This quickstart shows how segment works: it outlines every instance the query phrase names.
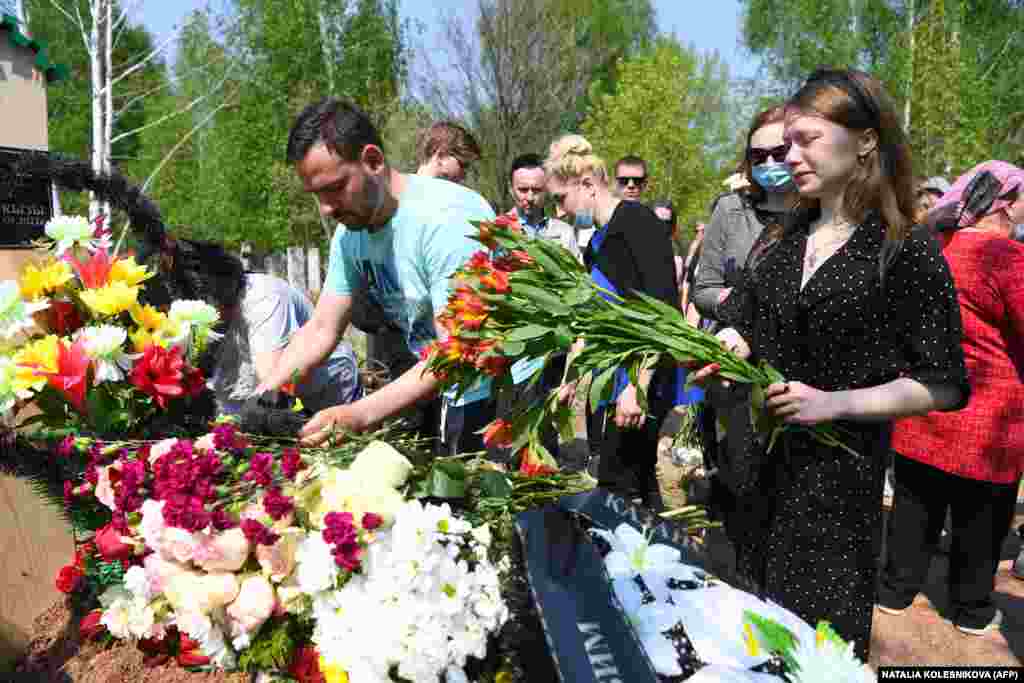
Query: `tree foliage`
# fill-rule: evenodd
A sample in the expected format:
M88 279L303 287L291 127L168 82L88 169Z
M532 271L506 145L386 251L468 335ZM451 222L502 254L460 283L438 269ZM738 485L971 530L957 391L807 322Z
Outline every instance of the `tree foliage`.
M649 177L648 194L651 198L671 198L683 225L692 224L706 218L710 202L721 190L721 180L730 172L726 162L731 159L733 132L729 124L728 69L716 53L702 54L671 39L661 37L649 52L619 63L619 76L613 93L595 97L595 105L583 125L583 132L610 164L625 154L636 154L647 160Z
M762 72L779 96L791 94L814 68L821 65L850 66L863 69L880 78L901 109L915 156L915 168L920 175L944 174L952 177L986 158L1022 161L1021 142L1024 138L1024 95L1017 86L1024 64L1024 4L1019 0L771 0L743 0L742 36L751 54L761 58Z

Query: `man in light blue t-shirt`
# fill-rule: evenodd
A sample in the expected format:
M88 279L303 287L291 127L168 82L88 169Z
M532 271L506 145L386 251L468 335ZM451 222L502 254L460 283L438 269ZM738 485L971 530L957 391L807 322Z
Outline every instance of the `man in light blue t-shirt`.
M387 164L379 134L366 115L352 104L329 97L302 110L290 132L287 153L306 189L317 197L322 214L341 223L332 240L327 279L312 318L293 336L273 375L261 385L260 390L273 390L325 359L340 341L350 321L354 293L363 285L384 311L389 321L401 330L411 351L417 353L441 333L436 318L447 304L451 275L481 246L467 236L473 231L469 221L494 219L494 211L480 195L460 185L441 180L402 174ZM334 426L360 432L437 393L437 382L421 361L388 385L358 401L318 412L299 433L306 444L321 444Z

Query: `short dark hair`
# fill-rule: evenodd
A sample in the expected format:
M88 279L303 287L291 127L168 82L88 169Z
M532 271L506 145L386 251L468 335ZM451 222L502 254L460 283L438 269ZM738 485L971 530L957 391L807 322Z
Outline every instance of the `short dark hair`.
M614 168L616 175L620 166L624 165L641 166L644 170L644 174L646 177L648 171L646 163L644 159L636 155L627 155L618 160Z
M420 131L417 137L417 162L421 165L427 163L437 153L454 157L467 172L471 165L480 160L482 154L480 146L470 131L463 126L453 121L439 121Z
M313 146L323 143L330 151L346 161L357 161L366 145L375 145L383 151L384 147L378 131L368 116L354 102L328 97L308 106L297 116L289 134L287 146L287 161L294 164L302 160Z
M512 181L515 172L522 169L528 169L537 168L544 169L544 161L540 155L533 153L527 153L519 156L514 159L509 174L509 180Z

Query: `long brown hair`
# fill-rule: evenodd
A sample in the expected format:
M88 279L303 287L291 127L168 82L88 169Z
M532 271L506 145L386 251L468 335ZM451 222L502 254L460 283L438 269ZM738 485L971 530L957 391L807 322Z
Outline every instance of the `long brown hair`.
M750 148L753 135L763 127L775 123L784 123L786 111L785 106L779 105L765 110L757 114L753 119L746 135L746 142L742 152L742 157L736 170L748 181L748 187L740 191L750 200L755 203L762 201L765 196L765 191L754 180L752 174L752 165L750 159Z
M853 131L875 130L879 141L874 150L859 159L859 165L845 191L843 209L848 218L861 224L872 213L876 213L887 229L880 259L880 271L883 277L886 269L899 252L914 225L915 199L911 152L905 138L896 109L880 82L866 73L855 70L822 69L815 70L786 106L787 112L817 115ZM802 208L817 208L801 197Z

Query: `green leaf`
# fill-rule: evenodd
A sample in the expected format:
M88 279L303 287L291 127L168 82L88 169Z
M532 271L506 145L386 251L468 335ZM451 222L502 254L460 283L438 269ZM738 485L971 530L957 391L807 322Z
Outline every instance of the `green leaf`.
M537 324L529 324L514 329L505 336L505 348L509 342L526 341L541 337L551 332L552 328Z
M744 619L756 632L758 640L767 650L780 656L786 664L788 670L793 671L799 670L792 655L792 651L798 641L789 629L775 621L764 617L750 610L744 610Z
M480 473L480 487L485 497L494 498L507 498L511 496L512 490L512 485L507 476L500 472L490 470L486 470Z
M608 392L607 386L614 376L618 366L611 366L598 374L591 383L589 397L592 412L596 411L600 402L605 399Z
M428 479L429 483L428 496L438 498L451 499L464 498L466 491L465 468L459 463L448 461L435 462L430 471Z

